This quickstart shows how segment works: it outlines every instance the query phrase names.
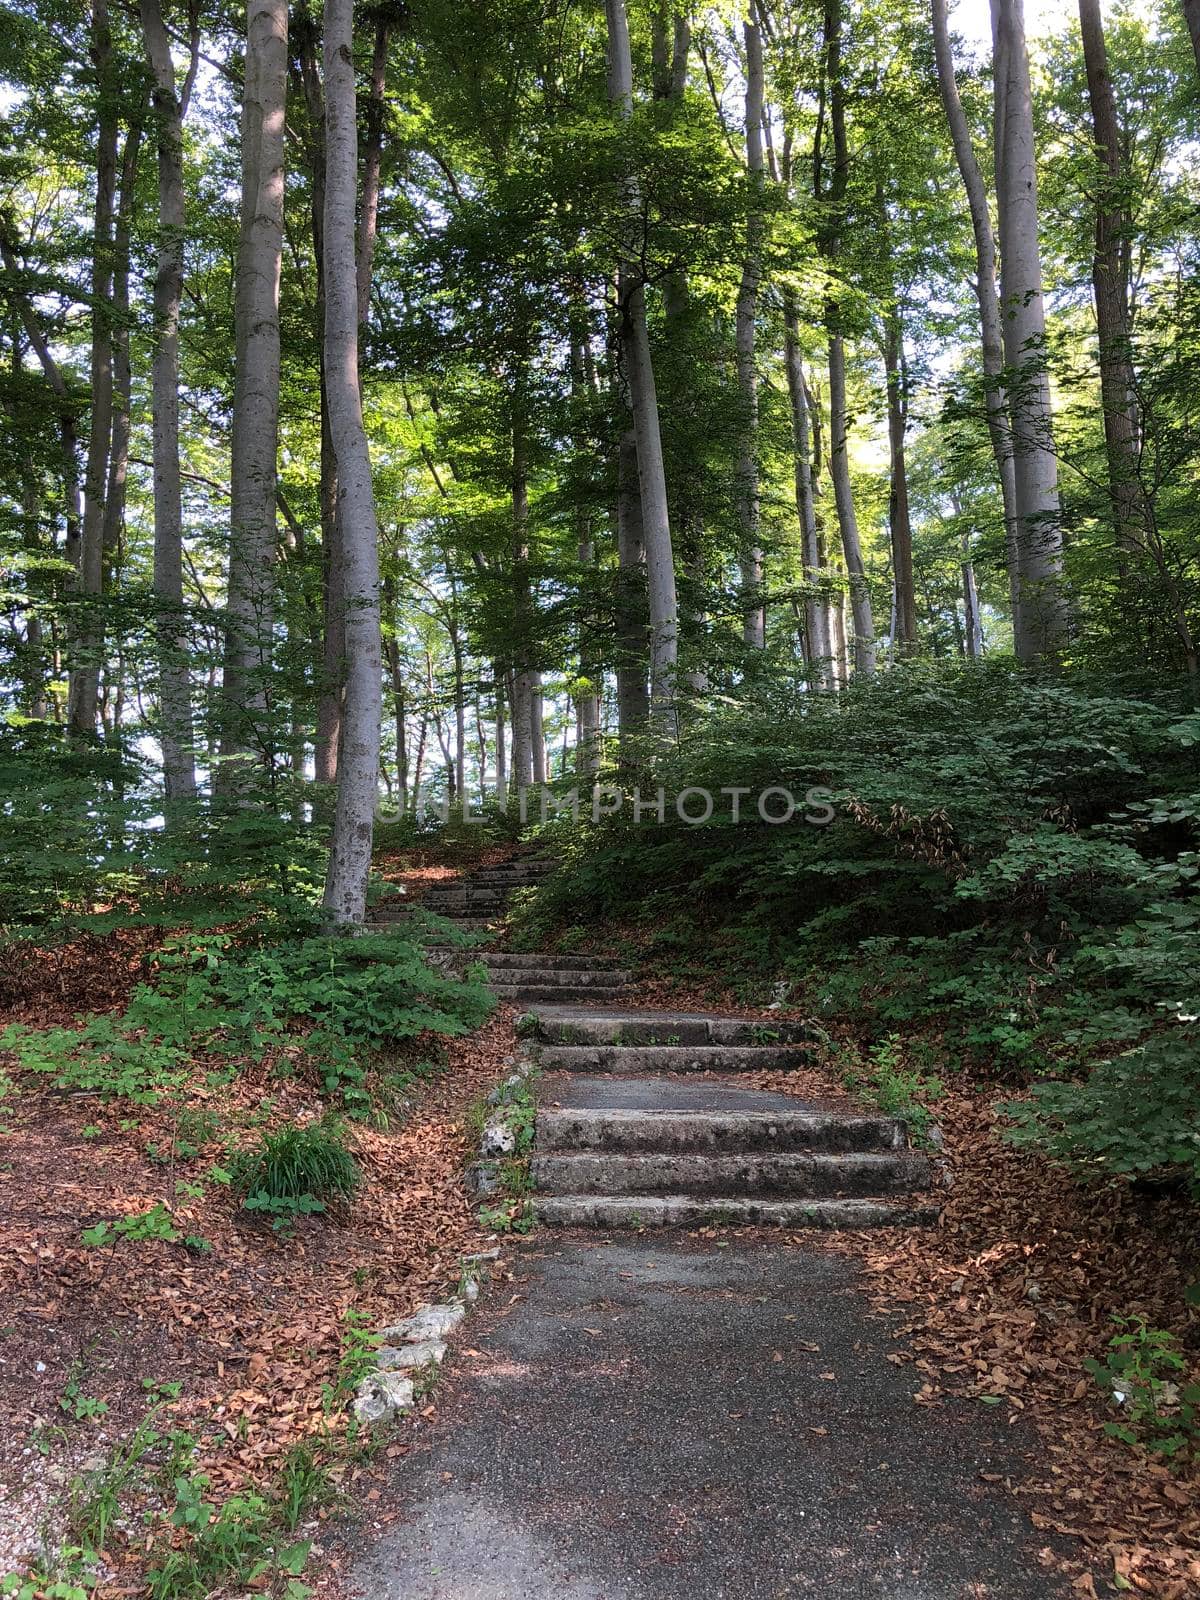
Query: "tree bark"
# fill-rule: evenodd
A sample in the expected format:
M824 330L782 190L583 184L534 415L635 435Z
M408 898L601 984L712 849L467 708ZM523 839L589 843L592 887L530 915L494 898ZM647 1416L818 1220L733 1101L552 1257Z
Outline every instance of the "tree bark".
M643 543L645 548L650 621L650 719L660 734L673 736L678 729L675 703L678 624L676 586L658 407L647 322L644 285L632 248L626 249L618 266L618 300L619 334L637 445ZM632 66L624 0L606 0L609 98L621 119L631 118L633 109ZM629 183L626 196L631 227L637 224L640 207L635 183Z
M938 83L958 166L967 197L975 243L976 265L975 290L980 312L981 344L989 436L1000 482L1004 517L1009 589L1015 637L1019 629L1020 586L1017 541L1015 467L1003 376L1005 362L1002 321L997 283L996 251L987 192L957 87L948 25L946 0L931 0L933 40Z
M1046 364L1044 308L1031 88L1023 22L1023 0L991 0L994 59L994 136L1000 248L1004 348L1010 386L1009 407L1014 465L1016 535L1020 589L1015 643L1017 659L1026 662L1053 661L1066 641L1067 620L1062 589L1062 536L1050 388Z
M325 274L326 286L325 355L331 431L338 469L340 539L347 661L341 756L324 904L334 923L354 925L364 921L378 789L381 716L381 654L378 534L369 451L363 423L358 355L358 309L355 254L358 169L355 83L353 57L353 0L326 0L324 50L326 109Z
M234 793L247 787L248 765L271 763L273 740L268 715L273 622L280 355L279 292L283 236L285 99L288 40L288 0L248 0L245 79L242 112L242 199L235 288L235 367L232 427L231 532L226 614L227 637L222 697L221 790Z
M903 342L903 329L899 310L888 313L884 345L884 360L886 377L890 471L889 517L896 615L892 647L898 646L901 654L914 654L917 644L917 627L913 568L912 535L906 464L905 442L908 409Z
M876 664L873 616L852 489L849 460L845 352L839 305L833 293L828 293L825 306L830 394L829 464L848 580L854 633L853 644L855 671L864 677L874 674ZM836 272L849 172L849 157L845 118L845 95L841 66L842 19L841 0L824 0L825 73L828 89L834 156L833 176L826 199L827 217L821 229L821 248L829 274ZM818 201L822 199L819 158L815 165Z
M99 609L103 585L103 548L104 510L112 432L114 397L112 315L114 225L119 129L117 87L114 81L111 27L107 0L92 0L89 53L98 79L99 102L93 234L90 390L91 412L84 482L84 500L76 585L81 604L72 653L68 707L68 724L73 733L91 736L96 734L99 677L103 638Z
M647 672L649 638L644 545L642 533L640 488L638 484L636 439L631 427L622 432L618 450L616 515L618 567L615 613L617 705L620 760L623 769L631 767L635 743L645 732L649 716Z
M366 108L366 139L364 147L362 193L357 270L357 298L359 322L365 325L369 318L373 262L377 238L383 150L387 55L390 36L390 23L386 10L377 14L370 82Z
M764 223L761 200L764 168L762 128L763 116L763 63L761 37L753 6L743 27L746 61L745 138L750 194L743 267L735 313L735 344L742 427L735 477L735 496L739 535L739 559L744 643L755 650L765 647L765 607L763 601L763 555L760 542L760 510L758 460L758 398L755 359L757 305L761 278Z
M1129 232L1128 209L1122 194L1122 142L1114 91L1109 69L1099 0L1079 0L1079 12L1095 144L1102 168L1096 200L1095 243L1092 274L1098 336L1101 399L1114 530L1119 559L1140 554L1146 547L1152 519L1139 476L1138 423L1135 378L1131 350L1124 246Z
M528 483L523 424L519 418L513 423L512 478L514 615L517 625L517 662L514 666L511 700L512 710L512 753L511 786L516 799L532 783L534 776L533 739L533 703L536 675L528 666L534 608L530 582L528 531L529 516Z
M498 664L494 664L493 670L494 684L496 769L496 805L503 810L507 806L508 786L506 743L505 693L502 673Z
M139 0L145 48L154 80L158 184L158 257L154 288L155 337L152 361L154 523L153 586L156 604L156 643L159 684L160 728L165 798L168 804L191 797L196 790L190 681L183 595L183 528L179 412L179 331L184 279L184 241L187 227L183 147L183 123L199 60L199 24L193 21L189 38L190 55L183 87L179 92L160 0Z
M785 290L783 303L785 343L784 357L792 424L795 499L800 526L802 567L806 590L804 613L809 666L819 684L830 686L832 679L832 658L830 606L821 589L827 577L816 513L810 424L800 343L799 315L793 290Z

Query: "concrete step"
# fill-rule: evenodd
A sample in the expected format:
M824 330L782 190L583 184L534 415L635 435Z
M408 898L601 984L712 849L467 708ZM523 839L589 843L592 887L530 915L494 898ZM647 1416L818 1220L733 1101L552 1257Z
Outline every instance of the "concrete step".
M580 1045L540 1045L537 1050L538 1062L544 1071L598 1072L640 1075L648 1073L731 1072L777 1070L791 1070L806 1064L809 1052L803 1047L789 1046L719 1045L594 1046Z
M498 982L546 989L567 987L604 989L619 988L627 984L631 975L628 971L619 969L594 970L581 968L565 969L544 968L539 965L518 966L495 963L488 957L489 970L494 972Z
M832 1152L886 1152L906 1149L905 1124L888 1117L771 1109L762 1111L728 1110L701 1111L552 1108L538 1110L535 1147L539 1153L605 1150L614 1153L706 1154L811 1151Z
M494 952L489 957L489 964L498 967L519 968L534 967L540 970L561 972L582 971L624 971L620 958L587 955L550 955L538 952L510 952Z
M928 1180L928 1161L917 1153L904 1150L887 1153L769 1153L705 1154L533 1153L529 1171L535 1189L544 1194L618 1196L623 1195L756 1196L786 1198L805 1197L890 1196L924 1188Z
M511 976L517 981L503 983L493 982L490 986L499 998L518 1004L531 1004L547 1001L573 1001L601 1003L608 999L619 999L625 988L624 983L616 983L606 987L598 983L590 986L572 982L551 985L526 983L518 979L516 974L504 974L505 978Z
M858 1229L936 1224L939 1208L933 1204L894 1202L866 1198L778 1200L695 1196L629 1195L614 1197L583 1195L534 1196L533 1207L536 1220L548 1226L610 1229L683 1228L762 1225L792 1228Z
M480 870L469 875L461 881L477 886L514 887L518 886L539 885L554 868L535 869L525 864L515 868L500 867Z
M441 909L445 907L474 906L499 906L507 899L505 892L499 889L466 887L462 888L431 890L422 903L431 909Z
M527 1036L555 1044L685 1045L776 1046L812 1040L813 1029L803 1022L734 1018L718 1014L639 1010L592 1012L578 1008L543 1004L522 1023Z

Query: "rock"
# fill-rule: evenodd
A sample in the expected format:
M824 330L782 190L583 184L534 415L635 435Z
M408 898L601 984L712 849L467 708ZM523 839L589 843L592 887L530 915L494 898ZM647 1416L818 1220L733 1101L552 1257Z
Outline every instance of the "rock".
M394 1347L385 1346L378 1349L375 1354L381 1368L385 1370L409 1370L439 1363L446 1357L447 1345L443 1340L430 1339Z
M426 1307L401 1322L380 1330L381 1338L389 1342L400 1344L443 1339L459 1325L466 1315L465 1307L460 1303L446 1303Z
M354 1415L360 1423L370 1426L390 1420L400 1412L410 1409L415 1402L415 1392L412 1380L396 1372L378 1371L367 1375L361 1382L353 1406Z
M516 1134L506 1122L499 1120L493 1120L486 1125L483 1131L481 1142L481 1151L484 1156L509 1156L514 1154L516 1149Z
M492 1163L480 1162L472 1165L467 1171L467 1185L472 1194L481 1199L489 1198L500 1192L502 1185L499 1175Z

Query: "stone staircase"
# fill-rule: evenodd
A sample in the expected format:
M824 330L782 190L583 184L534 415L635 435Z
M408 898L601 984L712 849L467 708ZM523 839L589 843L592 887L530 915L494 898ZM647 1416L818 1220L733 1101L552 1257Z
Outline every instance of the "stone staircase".
M920 1197L930 1178L927 1156L910 1148L906 1126L892 1117L860 1112L833 1091L819 1101L749 1089L738 1082L744 1073L801 1069L810 1061L810 1035L804 1024L709 1013L643 1010L629 1007L631 973L610 957L504 951L485 944L470 949L467 959L482 962L497 998L529 1007L520 1024L524 1058L537 1069L538 1110L530 1168L535 1216L545 1225L612 1229L762 1223L791 1227L860 1228L935 1222L938 1208ZM554 862L525 853L432 889L421 904L465 929L498 936L513 889L538 884ZM411 912L398 898L375 912L380 923L400 920Z
M757 1022L714 1014L538 1005L523 1021L522 1033L541 1074L531 1172L536 1217L546 1225L615 1228L744 1223L847 1228L922 1224L936 1220L937 1208L914 1198L929 1182L929 1160L909 1147L907 1129L893 1117L859 1113L843 1102L820 1103L740 1087L737 1076L748 1070L788 1070L805 1065L809 1054L803 1024Z

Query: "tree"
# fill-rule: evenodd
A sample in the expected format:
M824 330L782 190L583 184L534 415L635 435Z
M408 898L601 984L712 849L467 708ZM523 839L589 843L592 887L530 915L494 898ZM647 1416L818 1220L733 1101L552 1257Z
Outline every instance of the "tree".
M627 248L618 264L617 310L619 335L637 450L642 539L645 552L650 622L650 718L660 733L673 733L676 719L677 605L675 575L658 406L645 303L645 286L632 251ZM633 116L632 62L624 0L606 0L608 93L619 118L627 120ZM639 211L636 183L628 186L627 203L632 227Z
M1019 592L1014 634L1017 658L1028 663L1055 659L1066 642L1067 618L1063 592L1061 520L1050 387L1047 369L1045 315L1039 236L1037 174L1030 81L1023 20L1023 0L991 0L993 41L995 170L998 204L1003 324L1014 469L1014 504Z
M246 21L245 79L241 121L241 217L236 264L234 393L233 397L230 526L226 620L227 637L222 692L221 786L231 793L246 787L246 765L269 761L273 745L268 712L273 631L280 364L279 295L283 239L288 11L286 0L249 0Z
M736 469L736 492L740 539L739 559L742 585L743 635L746 645L760 649L765 646L765 607L762 594L763 560L759 529L760 518L758 461L758 380L755 362L756 329L764 227L762 196L764 170L762 129L764 92L762 40L753 5L743 27L746 61L745 128L746 163L750 189L745 255L735 314L737 376L742 405L742 442Z
M1020 600L1020 581L1017 539L1015 466L1003 379L1004 337L997 284L996 253L988 195L958 90L948 26L946 0L931 0L932 25L937 81L959 170L968 201L976 255L975 293L978 302L988 430L1002 494L1011 608L1016 632Z
M359 306L356 265L356 208L358 173L355 78L353 56L353 0L326 0L324 50L326 116L325 247L325 364L330 426L338 470L340 593L344 597L347 671L337 795L324 899L325 908L336 924L358 924L364 920L378 790L382 701L378 533L369 452L363 423L358 353Z
M160 0L140 0L140 15L146 54L152 70L158 180L158 260L154 286L154 341L152 363L154 514L153 588L158 608L156 620L162 754L165 796L168 803L188 798L195 792L191 695L183 601L183 525L179 409L179 328L184 282L184 243L187 222L186 213L183 138L184 121L199 62L200 32L197 11L193 5L190 22L188 67L179 89Z

